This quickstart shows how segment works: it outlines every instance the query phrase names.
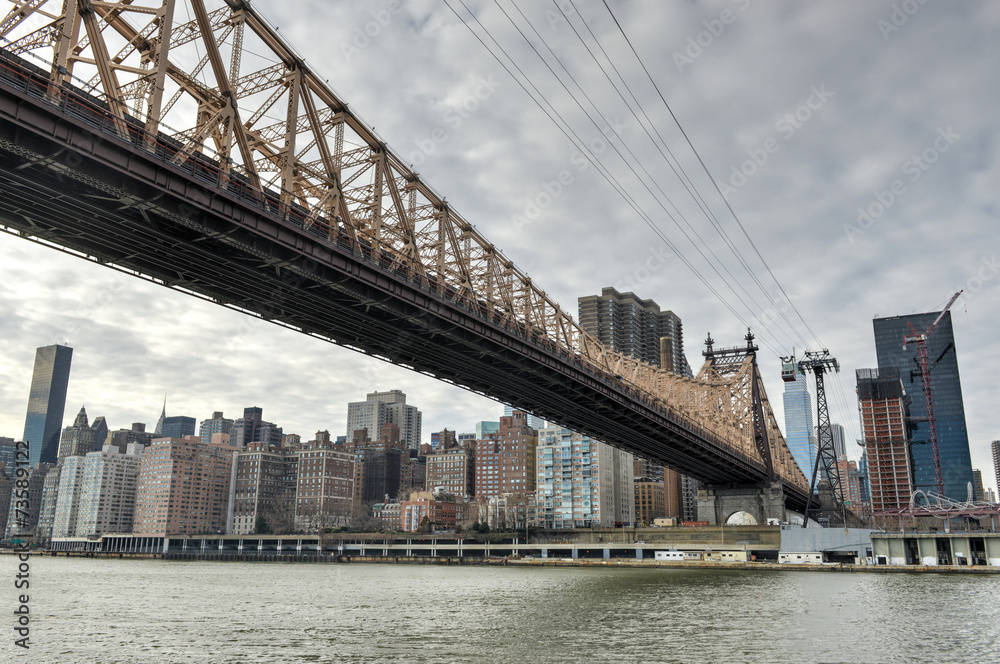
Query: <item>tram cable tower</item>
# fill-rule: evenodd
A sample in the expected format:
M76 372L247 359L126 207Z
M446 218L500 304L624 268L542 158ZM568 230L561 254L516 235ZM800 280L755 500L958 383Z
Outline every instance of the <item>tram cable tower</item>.
M837 459L824 384L824 374L829 370L840 371L839 362L831 356L827 348L820 351L806 351L802 360L797 363L799 371L805 374L810 371L815 374L817 407L818 445L802 527L807 527L814 494L820 477L829 481L835 506L836 512L841 514L845 526L848 522ZM783 379L788 372L791 364L792 380L794 380L795 357L786 357L781 358L784 366Z

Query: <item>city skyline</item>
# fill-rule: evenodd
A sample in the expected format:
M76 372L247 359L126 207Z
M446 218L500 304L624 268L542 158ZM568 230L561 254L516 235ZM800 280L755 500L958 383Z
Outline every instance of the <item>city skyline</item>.
M660 7L655 21L626 6L616 9L644 59L662 62L664 92L718 181L732 190L728 198L806 321L842 364L841 395L831 404L833 420L846 426L849 440L860 435L851 377L854 369L877 365L870 322L874 316L932 311L960 287L968 292L953 309L973 467L983 470L987 486L995 486L988 442L998 437L992 416L992 377L1000 368L991 344L998 320L991 186L1000 167L989 109L998 84L989 71L998 9L982 2L950 7L924 5L898 30L879 29L893 10L889 2L845 7L748 7L695 58L684 50L726 4ZM576 298L609 284L635 291L666 305L685 321L688 353L697 372L701 341L709 330L721 345L737 345L746 330L643 225L625 219L629 212L592 168L571 171L575 182L525 226L512 222L570 162L573 149L454 17L419 1L407 7L349 60L344 49L377 6L311 7L315 22L281 21L281 29L386 138L471 221L570 311ZM396 387L411 395L423 413L426 432L496 418L503 406L438 382L5 235L0 241L7 285L0 303L3 335L0 370L9 380L0 389L0 435L20 435L32 355L37 346L59 341L78 347L66 407L73 414L83 405L118 429L140 420L152 428L165 391L172 396L171 413L206 418L213 410L236 413L249 404L267 403L270 420L307 438L314 428L344 430L343 405L372 391ZM769 348L759 357L771 403L781 421L779 363ZM729 178L769 138L780 147L738 188ZM392 95L409 103L387 105L379 71L402 51L409 54L391 80ZM903 166L929 149L935 161L913 182ZM755 333L788 354L794 341L772 333L756 320ZM544 35L560 45L573 34L559 21ZM622 110L623 137L632 140L640 127ZM422 153L418 149L439 126L447 138ZM249 375L246 357L265 358L268 370ZM800 109L810 116L797 127L780 120ZM499 32L501 16L486 7L482 19ZM497 82L504 95L478 88L480 78ZM264 14L280 16L277 2L259 2ZM923 46L931 35L943 48L931 55ZM611 42L612 28L599 21L594 28ZM857 212L886 207L869 222ZM751 40L772 43L768 50L750 49ZM896 179L906 188L902 195L889 190ZM819 261L810 247L822 247L827 258ZM919 273L909 268L916 255L922 257ZM666 234L678 242L679 233L663 224ZM311 38L320 25L328 34L322 39ZM738 237L731 218L721 220ZM859 68L872 76L851 78Z

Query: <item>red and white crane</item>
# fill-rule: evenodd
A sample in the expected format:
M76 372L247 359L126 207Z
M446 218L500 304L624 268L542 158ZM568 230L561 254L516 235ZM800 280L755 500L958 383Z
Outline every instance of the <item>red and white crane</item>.
M963 291L962 289L952 296L940 313L927 330L919 334L908 321L910 333L904 335L903 346L904 351L908 344L917 344L917 359L921 374L926 405L927 417L935 476L935 489L939 496L945 496L942 474L930 379L930 373L926 343L927 339Z

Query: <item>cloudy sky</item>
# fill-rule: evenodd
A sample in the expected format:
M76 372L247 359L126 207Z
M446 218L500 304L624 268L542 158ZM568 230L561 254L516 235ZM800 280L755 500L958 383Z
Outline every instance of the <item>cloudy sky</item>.
M921 4L918 0L822 3L716 0L709 2L609 1L641 60L637 60L601 0L543 2L434 0L350 2L260 0L255 3L306 60L438 192L568 310L576 310L576 299L610 285L653 299L683 318L688 359L696 371L706 332L723 345L741 344L748 323L759 336L769 396L781 422L779 355L827 346L843 367L830 399L834 419L859 438L853 370L875 365L872 317L935 310L961 287L967 292L952 310L974 464L995 487L988 441L1000 437L995 418L995 376L1000 373L996 193L1000 178L1000 141L994 128L1000 92L1000 5L988 2ZM166 393L168 414L205 418L218 409L235 418L245 406L260 405L266 418L307 437L320 428L344 434L347 403L373 390L402 389L424 413L424 438L444 427L470 432L478 420L497 418L501 407L479 396L3 234L0 251L0 435L21 437L35 347L58 342L74 346L74 360L65 418L70 421L82 404L117 428L135 421L154 423ZM737 222L672 119L664 99L724 193ZM674 156L701 200L694 199L666 161ZM562 124L566 133L532 100L541 97ZM506 69L476 37L465 22L503 59ZM588 145L589 160L572 141Z

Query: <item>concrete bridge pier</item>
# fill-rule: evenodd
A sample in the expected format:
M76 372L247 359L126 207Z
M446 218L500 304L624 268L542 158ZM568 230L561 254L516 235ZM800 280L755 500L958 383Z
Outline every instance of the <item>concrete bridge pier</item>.
M786 522L785 499L782 483L776 482L769 484L730 486L700 486L698 493L698 520L707 522L711 525L724 525L735 513L744 512L750 515L758 525L767 525L769 519Z

